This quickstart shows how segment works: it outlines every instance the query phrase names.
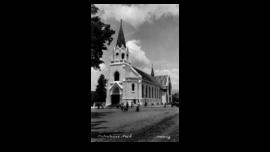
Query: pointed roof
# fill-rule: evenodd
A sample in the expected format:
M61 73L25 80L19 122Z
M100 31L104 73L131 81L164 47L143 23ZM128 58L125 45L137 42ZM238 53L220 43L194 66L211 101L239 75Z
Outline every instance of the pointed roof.
M153 64L152 65L151 76L154 77L154 75Z
M122 26L122 18L121 20L120 27L117 41L116 46L121 47L123 44L125 48L126 46L126 44L123 31Z
M156 81L158 81L162 86L166 86L167 82L168 75L158 75L160 76L155 76Z
M150 75L132 66L132 69L133 67L136 71L137 72L142 76L142 79L150 82L156 85L160 86L160 83L154 78L156 77L153 77Z

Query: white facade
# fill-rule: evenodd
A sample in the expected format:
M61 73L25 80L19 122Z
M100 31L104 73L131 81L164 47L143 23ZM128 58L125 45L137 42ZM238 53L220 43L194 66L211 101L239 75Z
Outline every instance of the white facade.
M113 51L112 60L109 67L109 74L107 83L107 89L106 106L114 105L122 103L137 104L137 103L142 104L146 102L151 105L152 104L163 103L167 103L171 101L168 93L168 89L164 89L155 79L155 78L131 66L129 59L129 51L125 44L124 34L122 28L122 21L121 23L118 38L116 46ZM169 81L166 82L169 83ZM165 84L168 85L170 84Z

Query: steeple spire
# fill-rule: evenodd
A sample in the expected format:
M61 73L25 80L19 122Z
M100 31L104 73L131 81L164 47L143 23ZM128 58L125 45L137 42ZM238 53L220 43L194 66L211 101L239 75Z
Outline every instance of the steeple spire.
M153 64L152 65L151 76L154 77L154 75Z
M123 44L126 49L126 44L123 31L122 26L122 18L121 20L120 27L117 41L116 46L121 47Z

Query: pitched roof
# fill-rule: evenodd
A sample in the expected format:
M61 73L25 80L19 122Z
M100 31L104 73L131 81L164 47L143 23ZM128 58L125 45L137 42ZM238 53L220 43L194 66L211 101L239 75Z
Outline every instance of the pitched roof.
M122 27L122 18L121 20L120 27L117 41L116 46L121 47L123 44L124 46L125 48L126 46L126 41L125 43L124 33Z
M141 75L143 79L148 81L156 85L160 86L160 83L154 78L156 77L153 77L150 75L132 66L132 68L133 68Z
M168 75L162 75L158 76L155 76L156 81L158 81L162 86L166 86L167 80Z

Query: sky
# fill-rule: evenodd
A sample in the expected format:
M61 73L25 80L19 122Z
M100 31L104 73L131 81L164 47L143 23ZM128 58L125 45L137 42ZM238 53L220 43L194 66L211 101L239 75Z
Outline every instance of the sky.
M108 46L108 50L104 51L102 59L105 63L101 65L101 70L97 70L91 69L91 90L95 91L99 75L103 73L107 79L108 75L109 63L112 58L112 51L116 44L121 18L123 21L123 29L127 47L129 48L130 54L130 59L132 66L136 67L149 74L151 73L151 68L153 63L155 75L163 75L167 74L170 75L173 90L179 90L179 4L127 4L129 5L121 4L95 4L99 9L98 15L105 24L110 24L112 29L115 30L112 43Z

